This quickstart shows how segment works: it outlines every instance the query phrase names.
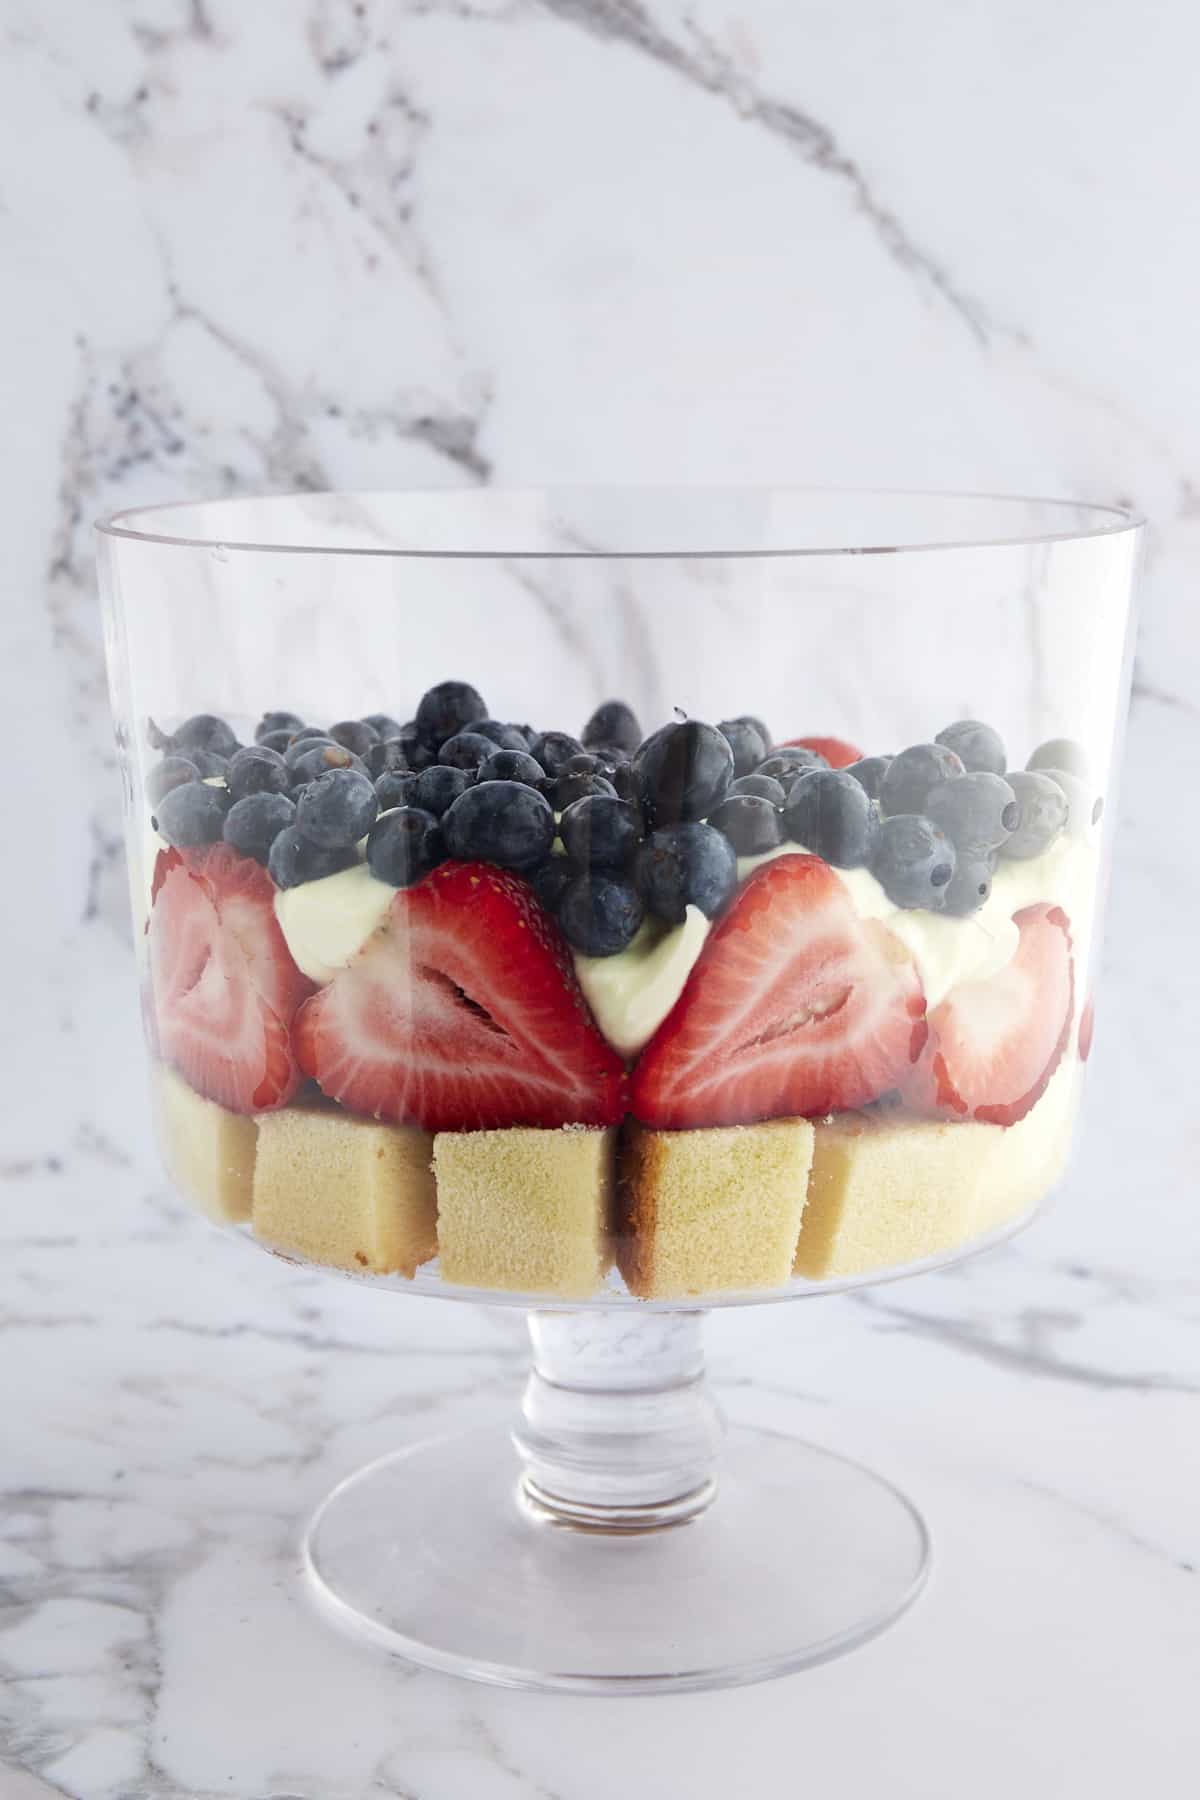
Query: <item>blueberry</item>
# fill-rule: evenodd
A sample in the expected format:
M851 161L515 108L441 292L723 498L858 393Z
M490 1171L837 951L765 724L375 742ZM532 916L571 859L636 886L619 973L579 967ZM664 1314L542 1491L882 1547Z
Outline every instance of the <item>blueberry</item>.
M722 721L717 728L726 738L733 752L735 775L740 776L749 774L767 757L770 747L755 724L747 718Z
M296 828L312 842L325 849L350 847L369 832L378 815L379 802L373 785L366 774L354 769L331 769L310 783L300 796L297 805Z
M554 731L537 734L529 750L550 777L556 777L563 772L563 767L573 756L583 753L584 747L578 740L564 733Z
M661 828L653 832L637 852L634 865L634 881L649 911L670 924L683 922L688 905L695 905L710 919L728 902L737 887L737 867L735 850L729 840L711 824L689 821Z
M256 741L263 747L272 749L283 755L289 747L293 738L293 733L285 727L277 730L266 732Z
M773 737L768 727L760 717L753 715L739 715L736 720L730 722L751 726L761 738L765 746L769 749L773 742Z
M480 719L469 722L465 728L468 732L488 738L497 748L528 753L529 745L521 726L490 719Z
M289 765L293 790L305 786L330 771L351 771L366 775L364 765L353 753L334 743L309 740L300 753Z
M599 767L599 772L607 775L619 768L629 767L632 757L622 746L603 743L594 743L586 748L584 753L594 758Z
M1049 769L1062 770L1084 781L1088 781L1091 771L1087 754L1081 745L1073 740L1058 738L1045 741L1031 755L1026 766L1029 771L1041 771Z
M281 831L274 839L268 857L268 870L277 887L286 889L337 873L356 864L357 858L353 847L330 849L316 845L293 824Z
M418 706L415 723L418 734L431 746L438 748L449 738L461 731L473 720L488 718L488 708L481 695L469 684L458 681L444 681L429 689L423 696Z
M588 796L607 796L618 797L614 785L605 777L591 773L564 773L549 783L547 793L555 813L563 814L575 803Z
M304 733L293 738L284 753L284 760L288 767L294 769L298 762L315 748L323 746L337 751L339 759L345 758L345 766L349 766L350 753L334 743L327 735L306 729Z
M401 770L383 772L375 782L375 789L381 812L412 804L412 797L418 777L414 772Z
M597 871L577 875L565 888L558 903L557 916L564 934L573 948L588 956L603 957L617 954L628 946L643 922L644 906L639 894L631 884L610 873Z
M656 826L704 819L724 799L734 775L734 754L726 738L716 727L693 719L664 727L639 749L634 764L646 818Z
M1098 823L1103 811L1103 800L1091 788L1087 781L1067 770L1048 768L1035 772L1045 774L1061 788L1068 802L1066 829L1069 836L1085 842L1090 838L1092 827Z
M396 772L409 772L409 765L404 746L398 735L385 740L380 740L369 747L362 760L367 773L376 781L385 774Z
M365 756L368 750L381 740L381 734L368 722L361 720L342 720L330 726L328 732L329 737L361 758Z
M234 849L266 865L274 838L294 823L296 809L293 800L278 792L262 791L251 793L234 803L224 821L223 837Z
M541 790L545 781L545 774L540 764L526 751L501 748L496 750L479 765L478 780L514 780Z
M270 711L263 714L254 733L255 742L261 744L278 733L285 732L289 739L304 728L304 722L298 715L285 711Z
M436 760L434 753L414 738L398 736L378 741L369 747L362 759L367 772L374 778L391 771L420 771Z
M232 799L236 802L256 793L286 793L290 784L291 774L282 755L264 745L257 744L237 751L229 762L226 778Z
M935 787L926 799L925 812L952 841L959 852L970 850L992 851L1000 847L1020 822L1020 810L1013 788L1002 776L984 771L974 771Z
M575 801L563 811L558 832L568 856L579 866L624 867L643 837L642 822L636 807L615 795L589 794Z
M944 905L945 890L955 874L956 856L953 844L928 818L910 814L889 816L881 822L876 837L871 868L893 904L904 909L921 908L940 911Z
M605 777L621 799L637 803L639 798L639 787L636 773L632 764L627 761L615 765L605 764Z
M619 747L630 754L636 750L642 738L641 726L633 710L623 701L611 700L602 703L593 713L582 730L581 739L585 747L600 745Z
M973 720L961 720L952 724L937 734L936 743L950 750L957 755L967 771L1004 775L1007 764L1005 745L998 733L987 724Z
M372 728L376 734L378 739L383 740L400 736L404 727L390 716L380 713L374 713L369 715L365 715L362 722Z
M782 808L786 798L784 786L774 777L757 773L753 773L737 777L731 785L730 793L757 796L768 800L777 807Z
M398 740L409 769L419 772L437 763L439 759L436 752L425 743L414 729L407 727L401 733Z
M994 865L993 857L985 852L970 850L958 856L954 874L944 890L943 910L949 915L966 916L982 907L991 894Z
M488 781L469 788L456 799L444 815L444 830L450 855L460 860L484 860L505 868L524 869L539 864L549 852L556 833L554 813L545 797L526 785L510 781Z
M878 755L864 758L848 766L846 772L854 777L864 789L871 799L878 799L883 778L893 759L891 755Z
M562 765L558 772L560 774L605 774L605 764L598 755L586 750L569 757Z
M760 763L754 773L776 780L782 785L786 793L802 774L829 767L824 758L817 753L799 746L776 749Z
M578 872L564 856L551 854L527 876L543 908L552 914L556 914L562 896L566 888L576 876Z
M409 804L430 812L436 817L442 817L449 807L470 786L470 778L466 771L435 764L420 773L409 800Z
M147 734L153 747L167 751L175 751L187 754L194 750L206 750L228 759L239 746L236 735L225 721L214 715L203 713L188 718L169 736L162 733L152 720L148 722Z
M157 804L172 788L200 779L200 772L195 762L178 754L171 754L164 757L156 767L151 770L146 780L146 793L151 804Z
M414 806L402 806L379 816L368 837L366 856L367 864L375 876L395 887L407 887L418 881L445 858L445 846L439 821L430 813Z
M954 752L939 744L922 744L906 748L893 758L880 783L878 798L883 812L888 815L921 815L928 796L934 787L964 773L963 763Z
M776 848L782 843L783 835L779 806L773 799L751 792L738 791L730 793L710 816L709 823L727 838L738 855L758 855Z
M870 862L878 822L872 803L861 784L845 771L827 769L805 772L791 787L782 817L788 837L836 868L862 867Z
M192 781L171 788L158 804L152 822L159 833L169 844L178 847L194 847L216 842L221 838L225 817L230 807L230 798L226 789L199 781Z
M1011 771L1006 779L1015 796L1019 810L1018 824L1001 847L1000 854L1008 859L1027 860L1041 854L1059 835L1067 824L1069 806L1064 790L1054 779L1040 771Z
M473 772L492 754L495 746L489 738L469 731L464 731L454 735L443 743L439 752L439 763Z
M192 749L187 752L187 759L195 765L202 779L218 777L224 779L227 774L230 759L217 753L202 749Z
M291 743L297 744L307 741L313 741L334 742L329 732L326 728L315 726L302 726L291 735Z

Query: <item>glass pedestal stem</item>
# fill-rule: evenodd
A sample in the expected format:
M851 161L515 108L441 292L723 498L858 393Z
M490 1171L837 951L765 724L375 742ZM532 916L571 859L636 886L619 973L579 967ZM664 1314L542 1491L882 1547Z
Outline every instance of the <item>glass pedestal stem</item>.
M686 1522L704 1511L716 1493L716 1466L724 1428L707 1385L702 1344L703 1312L647 1313L636 1319L617 1309L573 1312L545 1311L527 1315L534 1355L514 1440L524 1466L520 1487L525 1502L543 1519L563 1525L608 1532L646 1531Z

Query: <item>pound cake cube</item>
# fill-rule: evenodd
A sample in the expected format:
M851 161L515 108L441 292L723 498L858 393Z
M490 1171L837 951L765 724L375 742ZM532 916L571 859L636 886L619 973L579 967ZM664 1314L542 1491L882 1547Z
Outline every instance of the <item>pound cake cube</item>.
M160 1066L154 1073L154 1100L163 1160L171 1179L207 1216L220 1223L241 1222L250 1218L256 1153L256 1119L233 1113L194 1092L173 1070Z
M818 1124L808 1201L796 1254L795 1273L814 1279L836 1278L907 1263L940 1254L996 1230L1033 1207L1060 1179L1069 1155L1078 1082L1077 1064L1061 1066L1040 1100L1023 1120L1009 1127L975 1121L928 1121L887 1114L845 1113Z
M466 1286L584 1297L597 1290L611 1263L609 1230L613 1191L616 1130L570 1126L557 1129L517 1128L438 1134L434 1142L440 1269L445 1280Z
M778 1286L789 1279L807 1193L815 1130L806 1119L785 1119L752 1125L664 1132L630 1124L622 1156L617 1249L618 1265L631 1291L642 1298L660 1298Z
M358 1118L332 1107L294 1106L261 1115L253 1195L253 1230L264 1243L284 1253L357 1272L414 1274L418 1266L436 1254L436 1200L431 1166L432 1138L421 1130Z
M914 1261L945 1251L973 1235L981 1161L992 1154L991 1136L999 1127L851 1112L818 1123L808 1199L795 1259L795 1272L810 1279L835 1278Z

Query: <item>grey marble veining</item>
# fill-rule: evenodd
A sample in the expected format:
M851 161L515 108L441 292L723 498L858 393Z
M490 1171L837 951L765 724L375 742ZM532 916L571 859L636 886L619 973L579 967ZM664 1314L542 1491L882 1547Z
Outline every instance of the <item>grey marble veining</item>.
M997 12L698 0L98 0L86 9L12 0L0 8L0 301L10 351L0 451L5 509L3 706L10 736L40 746L29 774L7 787L6 839L17 870L0 893L6 972L0 1345L0 1759L85 1799L500 1800L790 1791L907 1796L1174 1793L1195 1750L1199 1268L1195 1136L1197 837L1181 799L1200 783L1194 232L1196 17L1178 0L1143 21L1027 1ZM916 1612L867 1651L787 1683L713 1698L595 1704L478 1691L360 1654L311 1616L296 1586L297 1523L336 1478L387 1447L515 1405L526 1353L519 1318L358 1291L243 1252L192 1219L165 1187L149 1146L89 522L114 507L181 497L332 487L719 481L873 483L1045 492L1132 503L1150 515L1143 611L1097 1034L1080 1155L1058 1206L1008 1249L939 1275L809 1307L749 1311L711 1321L713 1369L729 1415L805 1433L884 1468L918 1497L936 1532L937 1574ZM622 631L645 652L647 700L669 702L670 656L634 593L619 596ZM550 587L530 599L564 662L573 654L571 610Z

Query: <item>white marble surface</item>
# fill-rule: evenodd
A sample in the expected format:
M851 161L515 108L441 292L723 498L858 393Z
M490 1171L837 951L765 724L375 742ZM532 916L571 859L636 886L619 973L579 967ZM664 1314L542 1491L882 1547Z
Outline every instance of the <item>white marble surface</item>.
M714 0L311 0L1 0L0 17L0 321L9 350L0 434L5 579L0 694L9 737L38 743L37 771L5 786L5 1002L0 1396L0 1757L73 1796L457 1800L781 1793L951 1795L1183 1793L1196 1749L1199 1350L1195 1090L1197 833L1185 799L1200 777L1195 295L1196 12L1179 0L1134 17L1126 7L833 4ZM934 1585L901 1626L857 1655L797 1679L718 1697L600 1703L498 1694L372 1661L332 1637L304 1606L295 1584L295 1523L332 1480L378 1450L513 1401L524 1357L518 1319L328 1285L243 1253L189 1218L165 1190L148 1148L88 521L113 505L226 490L478 480L719 480L727 477L1002 487L1132 501L1151 515L1146 599L1097 1042L1080 1159L1056 1211L1011 1248L961 1270L853 1299L719 1318L710 1333L724 1406L877 1461L920 1498L938 1539Z

